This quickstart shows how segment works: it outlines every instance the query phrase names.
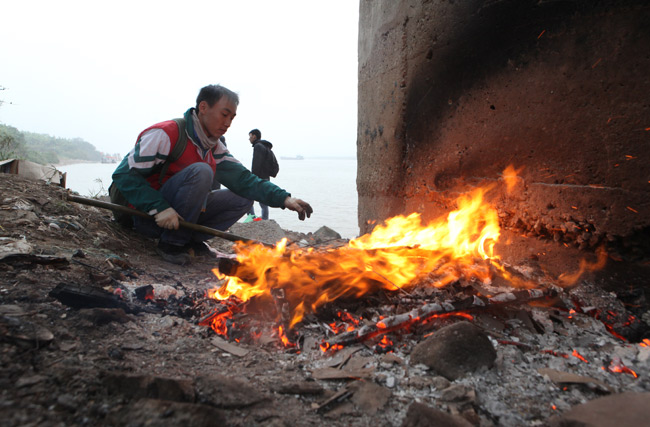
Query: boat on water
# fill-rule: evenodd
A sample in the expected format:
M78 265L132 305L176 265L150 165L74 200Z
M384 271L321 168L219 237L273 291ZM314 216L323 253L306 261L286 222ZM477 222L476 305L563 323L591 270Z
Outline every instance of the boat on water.
M298 155L294 157L281 156L280 159L283 160L303 160L304 158L303 156L299 155Z

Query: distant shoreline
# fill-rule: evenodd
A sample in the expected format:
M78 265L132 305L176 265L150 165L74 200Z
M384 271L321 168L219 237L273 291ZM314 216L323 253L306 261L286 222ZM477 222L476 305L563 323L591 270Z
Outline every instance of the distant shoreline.
M74 164L98 163L101 163L101 161L97 161L78 159L63 159L58 163L54 164L53 166L57 167L62 166L66 166Z

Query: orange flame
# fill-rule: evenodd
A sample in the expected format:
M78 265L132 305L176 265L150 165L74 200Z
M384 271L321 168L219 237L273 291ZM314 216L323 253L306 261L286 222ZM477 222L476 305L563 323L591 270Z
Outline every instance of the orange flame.
M376 228L372 233L350 241L349 246L332 249L313 249L287 248L287 242L284 238L273 249L259 244L235 244L238 264L237 277L224 276L216 268L213 273L220 279L227 279L223 286L209 291L210 297L222 300L234 295L245 301L255 296L269 293L273 287L283 287L292 308L290 328L300 321L305 314L328 302L344 297L357 297L383 289L391 291L404 289L413 284L414 279L427 274L434 275L438 288L462 278L485 280L490 276L489 264L480 260L495 261L494 248L500 233L496 208L483 200L488 188L479 188L457 200L458 209L424 226L417 213L406 216L395 216Z
M580 262L580 266L578 271L570 274L564 274L560 275L559 280L560 286L566 287L576 283L579 278L587 271L595 271L601 269L605 266L608 256L605 250L601 248L597 252L598 257L596 263L591 263L583 258Z
M506 188L507 194L512 194L513 190L518 182L522 180L518 175L524 168L515 169L512 165L509 165L502 173L503 178L506 184Z
M377 225L372 233L351 240L347 246L323 249L288 247L286 238L272 248L263 245L239 242L234 247L238 263L235 275L227 277L214 268L213 273L225 282L221 287L208 291L209 297L221 300L236 296L243 302L260 295L269 295L272 289L280 288L284 289L291 319L286 326L290 330L308 313L329 302L342 298L356 298L381 290L404 291L424 279L433 286L442 287L461 279L487 282L495 271L514 286L527 288L532 285L514 278L505 268L493 251L500 235L497 211L493 204L486 200L486 194L494 188L493 184L462 195L456 200L457 209L424 225L418 213L390 218L382 225ZM511 192L518 179L515 167L509 166L503 173L505 183ZM584 265L579 274L565 279L575 281L581 272L594 266ZM331 325L334 331L337 325Z
M283 327L282 325L278 326L278 335L284 347L295 347L298 345L297 344L290 340L286 334L286 332Z

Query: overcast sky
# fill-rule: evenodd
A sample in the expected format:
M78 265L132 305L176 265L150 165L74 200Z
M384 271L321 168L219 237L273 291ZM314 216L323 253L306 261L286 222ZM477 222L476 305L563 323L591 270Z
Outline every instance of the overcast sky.
M187 108L194 106L199 89L206 84L221 84L240 94L240 104L237 116L225 137L235 156L250 149L248 131L259 127L264 138L271 141L277 154L288 156L352 156L356 155L358 0L279 0L131 1L115 0L110 2L18 0L4 2L0 9L0 85L6 89L0 92L0 123L28 131L66 138L82 138L104 152L126 154L132 147L139 132L157 122L181 116Z

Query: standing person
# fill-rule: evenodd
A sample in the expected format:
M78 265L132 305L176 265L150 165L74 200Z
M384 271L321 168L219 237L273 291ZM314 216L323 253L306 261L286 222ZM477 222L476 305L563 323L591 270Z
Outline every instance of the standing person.
M268 141L261 139L261 133L258 129L254 129L249 132L249 140L253 148L253 154L251 171L260 178L266 181L270 181L271 176L275 177L277 173L277 161L272 151L273 144ZM269 220L269 206L260 201L261 212L263 220ZM253 220L255 216L254 204L249 213Z
M211 254L209 249L203 242L213 236L189 230L179 228L179 219L220 230L226 230L250 210L253 199L271 206L285 208L296 211L301 220L311 215L312 209L308 203L293 197L288 192L272 183L258 178L233 157L226 147L219 139L227 131L236 115L239 99L237 94L220 85L209 85L201 89L196 100L196 107L188 109L184 115L184 121L169 120L154 125L144 130L138 137L135 146L122 161L113 174L113 183L129 204L139 210L154 216L155 222L138 217L132 218L136 231L159 239L156 250L164 260L177 264L184 265L190 262L190 250L198 255ZM182 145L180 141L187 141L182 154L169 163L165 162L177 143ZM212 191L214 175L226 189Z

